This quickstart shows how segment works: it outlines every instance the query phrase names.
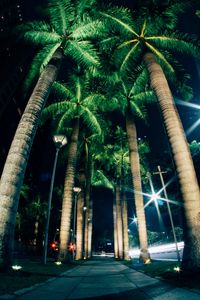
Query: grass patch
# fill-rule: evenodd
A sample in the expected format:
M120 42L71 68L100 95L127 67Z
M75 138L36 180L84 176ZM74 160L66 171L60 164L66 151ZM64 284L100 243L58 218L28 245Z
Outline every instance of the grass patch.
M65 264L57 265L53 262L48 262L45 266L38 260L34 260L24 259L15 261L14 265L23 266L19 271L11 270L5 273L0 273L0 295L5 294L13 293L14 291L19 290L23 288L29 287L37 283L45 282L47 280L51 278L59 276L62 273L72 268L77 265L76 263L70 264Z
M194 288L200 291L200 272L187 272L182 270L178 271L174 268L181 266L176 262L168 261L160 261L152 260L151 264L146 264L138 263L138 260L134 259L126 262L124 263L131 268L144 273L152 277L159 277L169 282L174 285L179 287Z

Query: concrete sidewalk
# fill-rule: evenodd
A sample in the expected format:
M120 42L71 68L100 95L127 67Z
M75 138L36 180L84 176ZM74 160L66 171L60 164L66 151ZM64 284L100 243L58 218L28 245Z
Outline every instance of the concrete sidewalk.
M119 300L123 299L130 300L150 299L163 300L167 299L172 300L184 299L195 300L200 299L200 294L181 288L177 288L158 279L152 278L144 274L131 269L119 262L116 262L114 259L105 257L101 257L88 261L87 261L81 265L69 270L62 274L62 277L55 278L36 288L20 296L16 296L18 300L55 300L74 299Z

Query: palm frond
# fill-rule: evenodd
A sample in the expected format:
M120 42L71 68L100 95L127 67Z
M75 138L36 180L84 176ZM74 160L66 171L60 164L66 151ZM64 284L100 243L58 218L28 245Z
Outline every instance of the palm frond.
M160 59L158 60L161 60L170 73L174 74L174 72L175 72L173 67L172 66L166 59L162 53L156 48L147 42L145 42L146 46Z
M77 116L77 105L75 103L69 102L68 103L68 109L67 106L65 112L61 114L59 119L58 117L57 130L58 132L65 131L69 126L72 120L76 118Z
M104 26L102 22L98 20L92 20L88 16L84 18L84 21L81 20L81 22L77 24L75 24L74 29L72 26L72 32L69 36L73 39L85 39L92 38L92 39L96 38L100 36L102 37L104 32Z
M84 13L96 6L97 2L97 0L83 0L81 1L77 0L76 3L75 8L76 6L76 14L81 17L82 17Z
M54 82L53 86L52 87L51 92L55 94L57 99L72 99L73 97L73 95L69 89L64 83L58 82Z
M99 66L99 60L95 50L92 44L88 41L73 41L69 40L67 47L64 50L66 55L70 55L77 63L87 68L95 66Z
M89 95L83 99L82 104L85 106L89 107L94 108L101 105L102 101L106 100L105 99L105 96L101 95L102 94L93 93Z
M23 92L25 93L27 92L29 88L31 88L36 79L40 76L39 75L44 67L45 67L52 57L54 53L59 46L59 44L55 44L57 45L48 45L46 46L42 49L38 51L31 64L31 66L28 73L22 86Z
M133 35L137 37L139 36L135 30L134 29L134 22L133 24L131 13L129 9L120 7L115 7L108 10L106 11L108 12L101 12L100 15L101 15L110 21L110 27L115 30L115 26L117 26L116 29Z
M106 188L111 189L113 191L114 191L114 187L111 181L106 177L102 171L98 170L97 170L93 176L92 181L92 185L97 187L98 186L102 186Z
M137 42L128 52L126 56L124 58L121 64L120 68L120 72L123 72L125 68L126 70L127 66L127 65L130 59L130 57L134 55L137 50L137 48L139 44L139 42Z
M152 37L148 37L147 40L151 40L151 42L162 49L163 48L167 50L175 51L181 53L188 54L186 55L191 55L198 58L200 55L200 48L190 41L188 36L185 34L183 35L175 33L170 36L162 36ZM198 45L199 42L194 39L194 42Z
M31 42L32 44L39 45L43 45L55 43L60 43L61 41L61 37L57 33L52 31L53 32L43 31L31 30L24 33L24 40L27 42Z
M133 115L135 115L139 118L143 120L145 120L146 116L146 111L144 105L139 105L135 102L137 101L131 101L130 104L131 111Z
M70 26L70 22L72 22L74 20L75 16L75 9L74 9L72 1L68 0L67 1L63 0L59 1L54 0L50 0L49 3L47 12L48 12L49 17L51 25L55 30L55 31L61 35L63 35L69 30Z
M58 115L62 115L62 114L66 113L66 112L72 105L72 103L68 101L64 101L60 102L54 103L43 109L42 113L41 122L44 123L49 119L51 118L52 119L57 118Z
M98 121L95 115L86 107L80 106L79 109L79 115L82 119L86 127L91 131L92 135L97 134L97 135L101 134L101 129Z
M44 68L49 62L53 56L56 50L60 47L60 43L55 43L57 44L47 45L49 46L49 50L41 65L40 69L40 73Z
M192 5L192 1L191 0L189 1L177 1L171 4L169 3L168 7L165 10L162 15L164 16L162 17L167 17L168 21L169 22L164 22L166 23L168 28L173 29L177 24L178 20L178 16L183 13Z
M135 95L145 90L148 85L149 80L149 76L148 72L146 68L143 68L143 69L136 78L133 83L133 85L130 90L129 92L129 96Z
M32 22L28 22L21 24L20 24L16 26L14 31L18 33L19 34L23 34L29 31L33 31L40 32L38 31L45 32L51 31L51 27L47 22L41 21L30 21Z
M155 102L157 100L154 92L149 90L150 91L145 91L137 94L132 97L132 99L131 103L133 103L133 102L139 107L141 105L146 105L144 104Z

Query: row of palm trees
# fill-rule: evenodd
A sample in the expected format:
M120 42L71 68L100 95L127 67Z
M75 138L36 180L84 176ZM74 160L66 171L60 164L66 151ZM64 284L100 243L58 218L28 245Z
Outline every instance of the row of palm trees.
M146 104L150 101L157 101L162 115L174 158L183 199L187 228L186 233L184 254L182 263L184 268L199 268L200 264L199 250L200 246L199 225L200 204L199 189L190 153L187 144L179 115L177 111L169 85L174 85L178 92L189 91L184 78L178 81L178 66L172 55L176 52L199 57L199 41L196 46L191 36L175 32L178 13L182 12L188 5L187 1L177 5L174 1L170 1L167 7L160 6L160 10L150 11L148 5L140 7L134 11L117 7L99 9L96 1L87 1L49 0L45 13L45 20L32 22L18 26L17 33L26 41L38 47L32 66L26 80L24 87L35 86L19 124L6 160L0 183L0 265L9 266L12 261L13 237L20 192L31 148L42 113L44 120L52 118L55 132L66 132L70 135L65 176L60 233L60 244L59 259L64 261L67 256L67 246L70 235L70 224L72 208L72 192L77 164L78 144L84 135L90 142L94 144L93 136L99 137L103 143L109 130L103 125L106 111L120 111L123 115L125 120L134 195L138 225L142 261L149 259L146 229L137 141L137 134L135 118L145 118ZM62 63L62 71L68 66L68 76L61 82L55 82ZM91 182L88 182L86 200L89 204L89 192ZM50 93L50 99L53 103L43 110ZM118 225L118 239L124 240L120 236L120 229L123 225ZM87 241L87 234L91 237L91 226L86 234L85 241ZM118 254L123 256L122 251L118 242ZM119 208L116 215L119 222ZM91 179L91 174L85 177Z

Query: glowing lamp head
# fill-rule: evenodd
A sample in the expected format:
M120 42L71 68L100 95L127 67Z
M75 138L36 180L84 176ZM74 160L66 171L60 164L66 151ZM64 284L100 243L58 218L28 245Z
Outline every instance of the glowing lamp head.
M176 272L180 272L181 270L179 266L175 267L174 268L175 273Z
M157 193L153 193L151 196L151 200L154 201L158 200L158 194Z

